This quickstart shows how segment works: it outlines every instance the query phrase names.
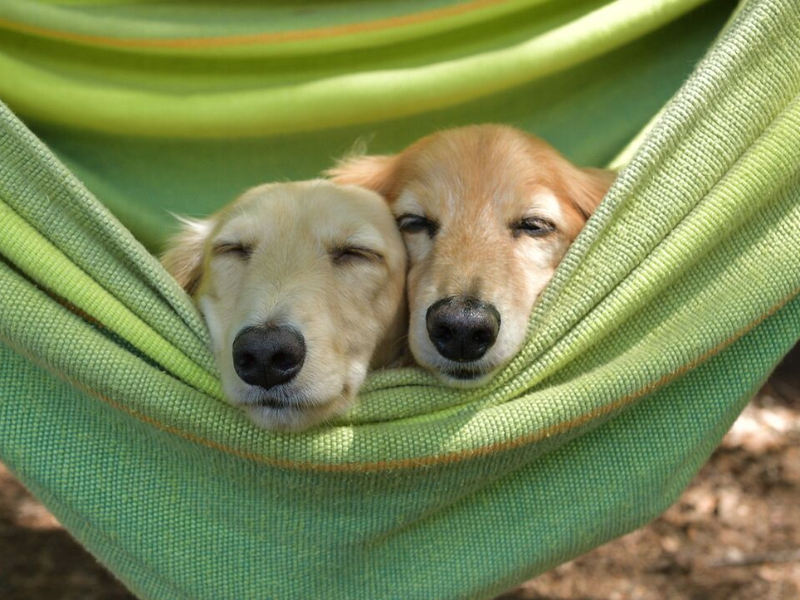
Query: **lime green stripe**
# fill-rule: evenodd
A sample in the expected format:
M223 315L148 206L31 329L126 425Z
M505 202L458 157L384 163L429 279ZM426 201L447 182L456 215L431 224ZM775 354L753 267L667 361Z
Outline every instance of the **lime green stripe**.
M294 132L309 131L399 117L450 106L492 94L559 71L618 48L701 4L703 0L665 0L646 4L636 0L619 0L571 23L516 46L453 61L416 68L343 75L299 85L211 94L171 95L149 91L111 88L95 83L80 82L32 67L6 56L0 56L0 69L14 85L3 89L4 100L22 115L97 131L138 136L200 138L252 137Z
M0 199L0 247L11 262L30 277L88 314L182 380L213 397L223 398L219 382L133 313L72 262L56 247L29 225L4 202Z
M0 28L58 40L58 35L97 36L97 40L64 39L69 43L111 48L126 51L186 56L215 54L269 57L322 55L361 48L373 49L411 42L493 20L544 4L555 4L554 0L499 0L484 4L467 1L428 1L424 3L363 4L359 11L343 3L331 3L323 9L311 11L299 23L293 7L258 7L250 11L250 20L244 19L239 11L231 10L228 19L208 19L203 10L181 8L161 9L159 21L129 9L125 14L115 7L110 14L95 10L67 9L18 0L4 3L0 8L0 20L6 20ZM178 41L187 39L201 44L207 39L208 47L147 47L147 41ZM278 41L247 39L255 35L283 34L309 36L305 39ZM329 30L338 27L356 27L364 30L345 31ZM115 47L114 40L131 43L131 47ZM226 45L220 46L214 42L220 37Z
M44 145L17 121L4 105L0 104L0 196L25 222L45 237L93 280L100 282L122 303L210 373L216 370L215 361L208 351L209 341L205 325L190 300L170 275L166 273L156 259L147 255L141 245L119 223L62 165L52 160Z

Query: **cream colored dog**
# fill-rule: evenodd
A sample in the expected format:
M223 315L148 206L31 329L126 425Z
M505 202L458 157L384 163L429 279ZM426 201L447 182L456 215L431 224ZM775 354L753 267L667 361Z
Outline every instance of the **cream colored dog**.
M400 353L407 320L404 301L406 252L386 202L377 194L356 186L341 186L322 180L303 182L264 185L252 189L210 218L200 221L186 221L183 231L173 239L161 262L195 300L207 322L228 401L243 408L257 425L271 429L301 430L349 409L369 367L384 367Z
M337 183L360 185L381 193L390 203L409 252L408 295L410 310L409 344L412 355L420 365L439 374L448 383L462 387L482 383L511 360L523 344L532 307L571 244L608 189L615 176L611 172L575 167L541 140L516 129L498 125L477 125L439 132L418 141L397 155L351 157L327 173Z

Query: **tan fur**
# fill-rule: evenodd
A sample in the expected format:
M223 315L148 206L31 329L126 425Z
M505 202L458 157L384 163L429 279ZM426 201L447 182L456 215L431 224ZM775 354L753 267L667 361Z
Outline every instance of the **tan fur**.
M168 241L167 249L160 259L165 268L188 294L194 295L201 276L206 239L213 222L211 221L196 220L182 217L177 217L183 225L182 230Z
M474 296L495 306L501 315L501 327L496 343L475 366L483 375L468 383L479 384L512 359L524 342L528 319L534 303L567 250L608 189L615 176L612 172L575 167L542 140L513 128L497 125L477 125L439 132L422 139L395 156L350 157L328 172L334 182L362 185L386 196L396 217L410 213L424 216L439 223L439 230L432 239L424 233L406 233L404 237L409 254L408 294L410 311L409 347L416 361L454 385L466 384L446 375L453 364L438 353L428 338L425 322L426 310L437 300L451 296ZM511 225L528 216L545 218L557 226L553 234L539 238L514 234Z
M405 250L385 201L375 193L353 186L339 186L323 180L267 185L254 188L205 221L185 221L184 231L174 238L162 264L192 293L208 324L225 394L231 403L243 407L256 424L272 429L301 430L347 410L352 404L369 367L383 367L400 353L407 320L404 302ZM237 333L246 327L262 325L290 325L305 337L306 357L300 373L289 382L267 390L247 384L237 376L232 359L232 344ZM344 245L354 245L374 250L384 258L376 260L355 260L340 264L333 260L331 251ZM240 243L254 248L248 259L212 251L222 243ZM264 399L276 399L292 404L286 408L265 407Z

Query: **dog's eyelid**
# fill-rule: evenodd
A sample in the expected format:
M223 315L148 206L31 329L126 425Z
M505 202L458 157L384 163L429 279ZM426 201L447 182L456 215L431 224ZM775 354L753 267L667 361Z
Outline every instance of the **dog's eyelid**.
M333 247L329 252L334 262L339 263L351 260L365 260L382 263L385 262L385 256L379 251L364 246L354 245L344 245Z
M231 241L219 241L212 246L212 253L214 256L225 255L235 255L245 259L249 259L253 252L253 246L241 242Z
M399 216L396 219L397 222L408 220L419 220L428 221L432 223L436 223L434 219L432 219L423 214L409 213L404 213Z
M537 216L527 216L509 224L510 229L515 237L524 234L534 237L544 237L556 232L557 228L555 224L546 218Z
M432 238L438 231L439 227L439 223L432 219L421 215L410 213L405 213L396 218L397 226L402 232L411 233L425 232Z
M517 222L522 225L529 223L533 223L544 224L551 227L554 227L554 223L548 218L536 215L530 215L522 218Z

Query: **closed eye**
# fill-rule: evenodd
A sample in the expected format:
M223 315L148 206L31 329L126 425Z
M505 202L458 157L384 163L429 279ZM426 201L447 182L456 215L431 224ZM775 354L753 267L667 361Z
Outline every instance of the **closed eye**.
M514 237L524 234L531 237L544 237L556 232L556 228L553 223L545 219L538 217L527 217L510 225Z
M248 260L253 252L253 247L249 245L238 242L219 242L212 247L212 254L216 256L224 255L244 260Z
M379 263L384 261L384 256L379 252L369 248L361 246L343 246L332 248L329 253L334 263L340 265L362 262L368 262Z
M425 232L429 237L433 238L439 230L439 223L420 215L407 213L397 217L397 223L400 230L405 233L416 233Z

